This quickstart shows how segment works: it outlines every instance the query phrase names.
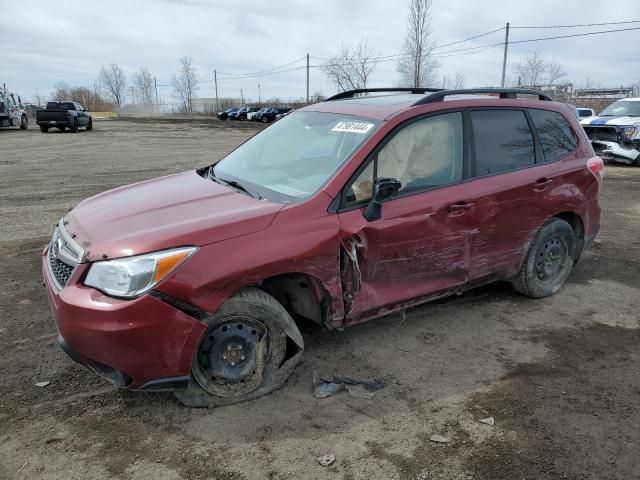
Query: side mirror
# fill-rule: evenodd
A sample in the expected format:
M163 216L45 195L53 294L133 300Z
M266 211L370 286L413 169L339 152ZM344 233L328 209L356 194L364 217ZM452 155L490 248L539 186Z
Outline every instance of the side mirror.
M401 182L393 178L377 178L373 185L372 198L363 214L364 218L368 221L374 221L381 218L382 206L382 202L388 199L397 193L401 187Z

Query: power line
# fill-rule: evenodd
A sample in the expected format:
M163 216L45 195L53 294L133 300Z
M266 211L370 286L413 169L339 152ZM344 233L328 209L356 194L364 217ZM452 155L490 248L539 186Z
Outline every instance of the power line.
M588 27L597 26L614 25L629 24L640 23L640 20L633 20L631 21L605 22L601 23L580 24L568 25L561 25L539 26L512 26L509 28L516 29L543 29L566 28L571 28Z
M260 71L243 73L229 73L217 72L218 75L222 75L236 78L241 77L249 77L258 76L263 74L267 74L276 70L279 70L299 62L306 59L306 56L304 56L288 63L275 67Z

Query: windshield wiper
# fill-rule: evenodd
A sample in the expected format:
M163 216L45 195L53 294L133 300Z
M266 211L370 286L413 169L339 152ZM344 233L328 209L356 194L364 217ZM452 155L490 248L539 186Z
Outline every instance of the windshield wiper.
M262 200L263 198L260 194L254 191L250 191L244 186L238 182L233 180L225 180L219 177L215 176L214 167L212 166L209 170L208 175L209 179L217 183L234 188L247 194L250 196L259 200Z

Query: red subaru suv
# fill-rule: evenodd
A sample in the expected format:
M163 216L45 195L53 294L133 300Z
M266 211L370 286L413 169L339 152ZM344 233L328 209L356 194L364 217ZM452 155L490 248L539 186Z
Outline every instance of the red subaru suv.
M74 359L122 387L139 390L173 390L180 401L191 406L217 406L253 399L282 386L302 355L303 340L295 321L305 317L328 329L338 329L497 280L509 280L516 290L531 297L547 297L560 289L584 249L589 247L599 229L600 209L597 201L604 167L568 105L553 102L541 92L515 89L434 90L419 89L355 89L291 113L245 142L213 166L114 189L84 200L61 219L43 255L43 273L62 348Z

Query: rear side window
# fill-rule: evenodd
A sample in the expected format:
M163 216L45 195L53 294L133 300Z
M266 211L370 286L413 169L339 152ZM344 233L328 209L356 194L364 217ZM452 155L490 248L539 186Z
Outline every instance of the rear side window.
M475 146L475 174L479 176L508 171L530 166L535 164L535 158L534 139L524 112L516 110L483 110L481 111L471 111L471 117Z
M549 163L563 158L573 151L577 146L577 139L572 129L564 116L559 113L550 111L531 109L530 113L538 133L545 159Z

